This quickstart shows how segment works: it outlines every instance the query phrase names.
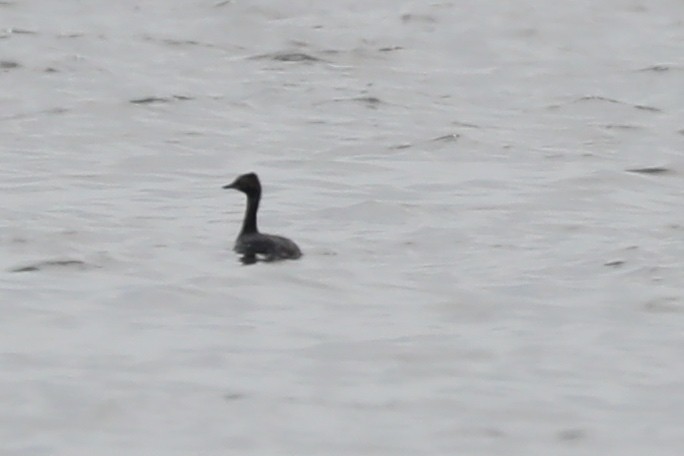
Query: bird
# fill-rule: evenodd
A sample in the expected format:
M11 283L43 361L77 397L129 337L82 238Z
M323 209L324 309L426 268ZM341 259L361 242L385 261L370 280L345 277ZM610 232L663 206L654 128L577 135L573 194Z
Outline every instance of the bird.
M234 246L234 251L242 255L241 260L242 264L253 264L260 259L267 262L290 259L299 259L303 253L294 241L282 236L260 233L257 226L257 213L261 197L261 185L257 174L251 172L239 176L231 183L223 186L222 189L235 189L245 194L247 198L246 210L242 226Z

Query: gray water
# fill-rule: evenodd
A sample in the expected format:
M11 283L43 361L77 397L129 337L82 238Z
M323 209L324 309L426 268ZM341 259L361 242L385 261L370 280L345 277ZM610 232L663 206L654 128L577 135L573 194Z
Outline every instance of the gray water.
M0 2L0 190L0 455L560 455L564 454L679 455L684 447L683 149L684 143L684 3L678 0L468 1L336 1L9 0ZM306 254L300 261L242 267L231 248L242 219L244 196L219 188L248 170L258 172L264 186L260 228L295 239Z

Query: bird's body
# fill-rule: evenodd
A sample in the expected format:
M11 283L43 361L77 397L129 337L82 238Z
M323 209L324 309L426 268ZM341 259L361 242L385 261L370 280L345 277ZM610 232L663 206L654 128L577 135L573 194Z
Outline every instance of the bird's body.
M243 259L247 261L256 261L257 257L261 257L265 261L273 261L281 259L296 259L301 257L301 252L298 246L294 242L287 238L281 236L258 233L239 235L234 246L234 250L244 256Z
M222 187L239 190L247 195L247 206L242 227L235 243L234 250L242 256L242 263L251 264L260 259L266 261L274 261L286 259L296 259L302 256L301 249L291 240L282 236L259 233L257 226L257 213L261 196L261 186L257 175L252 173L239 176L233 183Z

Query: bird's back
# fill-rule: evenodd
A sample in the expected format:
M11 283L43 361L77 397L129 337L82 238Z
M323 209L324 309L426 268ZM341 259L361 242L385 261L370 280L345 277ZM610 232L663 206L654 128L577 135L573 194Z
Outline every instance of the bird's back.
M236 241L234 249L237 252L248 257L263 256L265 261L272 261L284 259L296 259L302 256L301 251L297 245L289 239L281 236L258 233L240 235Z

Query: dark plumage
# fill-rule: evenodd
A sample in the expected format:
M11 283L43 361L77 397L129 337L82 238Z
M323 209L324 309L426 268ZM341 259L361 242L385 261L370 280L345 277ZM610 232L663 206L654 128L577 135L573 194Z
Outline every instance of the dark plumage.
M246 264L251 264L257 261L259 255L265 261L273 261L287 259L298 259L302 254L298 246L292 241L285 237L260 233L257 227L257 213L261 196L261 187L258 177L254 172L239 176L234 182L223 187L225 189L235 189L247 194L247 206L242 227L234 246L234 250L242 256L241 261Z

